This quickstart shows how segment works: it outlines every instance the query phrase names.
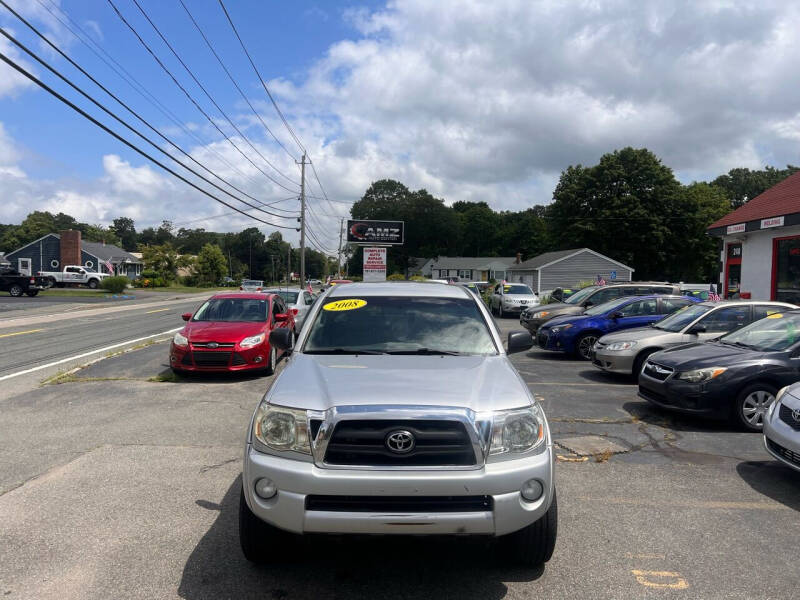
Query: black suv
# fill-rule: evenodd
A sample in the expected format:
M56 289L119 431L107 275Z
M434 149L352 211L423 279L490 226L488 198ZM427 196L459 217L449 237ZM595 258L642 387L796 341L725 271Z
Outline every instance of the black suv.
M625 283L605 285L594 285L584 288L570 296L563 302L555 302L526 309L521 313L520 320L521 325L534 335L542 324L555 317L562 316L578 315L583 313L585 309L624 296L641 296L658 294L681 295L680 286L666 283L655 283L640 282L636 283Z

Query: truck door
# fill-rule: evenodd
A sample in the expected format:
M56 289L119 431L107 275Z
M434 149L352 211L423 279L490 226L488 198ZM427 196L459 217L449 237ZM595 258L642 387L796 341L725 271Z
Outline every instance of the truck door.
M18 271L23 275L29 276L32 275L32 259L28 258L18 258Z

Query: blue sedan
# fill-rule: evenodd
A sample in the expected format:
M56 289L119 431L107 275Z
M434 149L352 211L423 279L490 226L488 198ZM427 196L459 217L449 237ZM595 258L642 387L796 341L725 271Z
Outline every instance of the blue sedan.
M581 315L557 317L546 322L537 332L536 343L542 349L575 354L579 359L590 360L595 342L603 335L619 330L647 326L686 306L701 301L692 297L667 295L649 295L618 298L590 308Z

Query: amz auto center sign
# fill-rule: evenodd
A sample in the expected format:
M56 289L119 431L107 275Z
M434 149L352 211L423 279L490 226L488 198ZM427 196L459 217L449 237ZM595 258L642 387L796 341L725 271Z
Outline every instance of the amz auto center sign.
M363 251L363 282L381 282L386 281L386 265L387 248L383 247L366 247Z
M402 245L404 242L404 222L398 221L356 220L348 220L347 231L347 243L361 244Z

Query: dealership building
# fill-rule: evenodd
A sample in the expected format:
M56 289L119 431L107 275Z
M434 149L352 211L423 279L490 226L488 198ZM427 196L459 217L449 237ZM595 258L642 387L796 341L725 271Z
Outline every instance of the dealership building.
M724 296L730 297L738 292L744 298L780 300L800 304L800 171L787 178L714 223L708 229L708 234L722 239L720 279Z

